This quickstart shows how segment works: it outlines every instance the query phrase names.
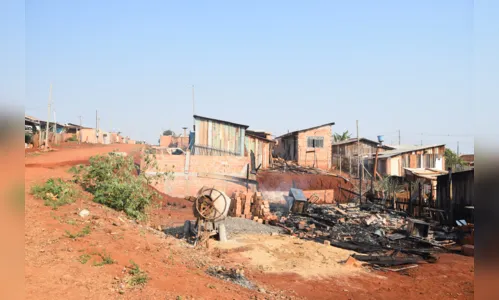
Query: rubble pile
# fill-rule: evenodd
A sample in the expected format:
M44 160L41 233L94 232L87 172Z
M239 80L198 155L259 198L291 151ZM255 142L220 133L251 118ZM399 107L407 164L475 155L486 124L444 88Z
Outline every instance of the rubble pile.
M337 247L370 255L356 255L356 259L370 264L388 266L415 263L421 261L436 262L438 258L435 254L450 249L446 247L454 245L452 230L420 220L409 218L405 212L395 211L372 203L360 205L350 204L320 205L309 204L305 212L301 214L291 214L287 217L281 217L278 226L286 229L289 234L300 238L313 240Z
M274 158L272 165L267 171L274 172L280 172L282 173L287 172L297 174L310 174L335 175L328 172L317 168L298 165L295 161L287 161L281 158Z
M207 269L206 273L210 275L218 278L224 280L232 282L249 289L254 289L257 287L245 277L243 269L228 268L221 266L212 266Z
M235 192L231 198L231 204L228 215L232 217L239 217L244 218L251 219L259 223L267 223L277 220L277 216L270 211L270 205L268 200L264 200L261 192Z

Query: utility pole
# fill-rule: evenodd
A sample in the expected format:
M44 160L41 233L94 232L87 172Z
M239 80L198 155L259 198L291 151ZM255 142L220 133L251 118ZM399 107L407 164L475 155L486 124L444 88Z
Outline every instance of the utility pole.
M45 146L45 150L48 150L48 143L49 129L51 110L51 104L52 90L52 84L50 84L49 96L48 103L48 116L46 124L46 129Z
M56 124L57 120L56 122L56 112L55 109L53 113L54 117L54 126L53 131L54 135L57 133L56 128L57 124L56 126L57 122Z
M78 143L81 144L82 140L81 130L82 124L82 117L80 114L79 119L80 122L79 123L80 128L78 130Z
M401 144L401 137L400 128L398 131L398 143L400 147Z
M95 128L96 136L96 143L98 143L99 131L98 116L98 112L96 109L96 130Z
M192 85L192 103L193 113L193 117L195 114L195 98L194 89L194 85ZM195 132L195 122L193 118L193 129Z
M360 121L356 120L356 124L357 140L357 148L358 164L358 168L359 186L359 203L363 202L362 201L362 180L360 170L360 147L359 128L359 122Z
M458 158L460 154L459 147L459 141L457 141L457 154Z

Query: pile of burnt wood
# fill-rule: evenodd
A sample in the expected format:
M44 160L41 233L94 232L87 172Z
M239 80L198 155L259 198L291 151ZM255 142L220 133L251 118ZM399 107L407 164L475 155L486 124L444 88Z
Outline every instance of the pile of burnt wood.
M279 226L287 230L289 234L305 239L314 240L329 245L361 253L352 255L357 260L379 266L391 266L417 263L423 261L433 263L438 260L438 253L450 251L456 239L452 228L443 227L437 224L417 219L409 218L405 212L388 209L380 205L369 203L360 205L350 204L317 205L309 204L305 212L299 214L293 213L285 217L281 217Z

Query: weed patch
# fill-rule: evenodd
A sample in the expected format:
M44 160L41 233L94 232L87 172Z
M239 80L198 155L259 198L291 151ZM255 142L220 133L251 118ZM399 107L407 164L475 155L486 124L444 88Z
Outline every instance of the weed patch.
M61 206L75 202L76 198L79 194L79 192L74 184L70 182L66 182L59 178L49 178L44 184L40 185L36 185L31 188L31 193L37 198L44 200L44 204L47 206L51 206L54 210Z
M79 165L71 168L70 171L74 173L74 181L79 184L87 191L94 195L94 202L100 203L118 211L123 211L130 217L141 220L146 218L146 209L150 204L154 198L158 196L157 192L152 189L148 185L159 179L164 178L171 177L172 172L166 173L157 172L158 175L152 176L146 176L144 171L138 169L134 163L133 158L129 157L114 155L98 155L90 158L88 166ZM144 159L145 163L144 166L146 170L153 168L159 170L154 158L149 155Z
M91 256L92 255L86 254L82 254L84 255L81 255L78 259L79 262L83 264L85 264L90 260Z
M80 238L85 236L91 233L91 229L89 225L86 225L80 232L74 233L74 234L67 230L66 231L66 236L72 239Z
M148 274L142 270L140 268L133 260L130 260L129 272L128 272L130 276L128 277L126 281L130 287L131 286L144 285L148 282L149 278Z
M103 260L100 262L94 262L94 266L102 266L110 264L114 264L116 262L111 258L110 254L109 254L104 251L101 253L93 253L96 255L101 256L99 257Z

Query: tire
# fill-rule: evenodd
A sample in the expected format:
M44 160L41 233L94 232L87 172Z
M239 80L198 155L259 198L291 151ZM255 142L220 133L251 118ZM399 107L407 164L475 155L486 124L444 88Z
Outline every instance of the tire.
M225 224L221 223L223 224L219 224L218 229L219 241L222 242L227 242L227 240Z

